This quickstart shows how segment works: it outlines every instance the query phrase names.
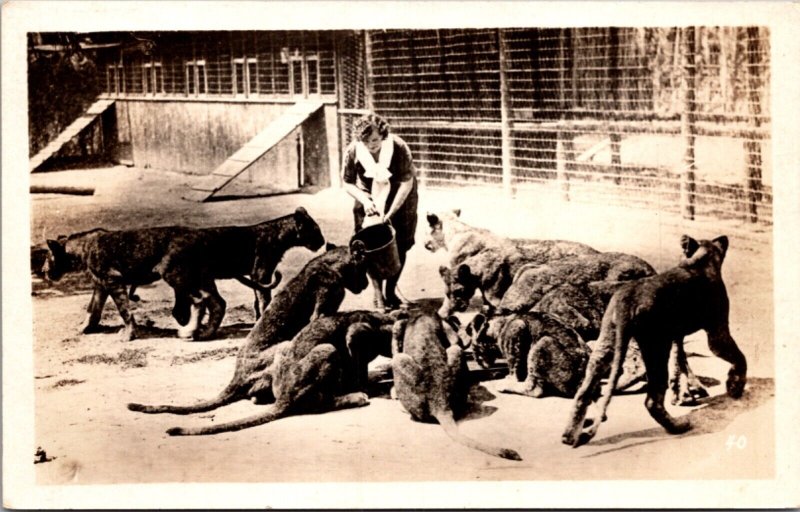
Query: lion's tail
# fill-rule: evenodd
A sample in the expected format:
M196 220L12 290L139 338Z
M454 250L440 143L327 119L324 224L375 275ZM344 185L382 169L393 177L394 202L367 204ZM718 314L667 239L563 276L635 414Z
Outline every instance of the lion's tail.
M623 365L631 338L628 328L628 323L624 321L624 308L614 302L619 300L619 296L615 295L609 307L613 315L614 333L613 357L609 377L606 385L602 390L599 402L599 409L602 415L601 418L605 418L607 409L614 391L616 388L623 372Z
M464 435L460 432L451 412L444 412L433 415L437 420L449 437L456 442L473 449L481 451L490 455L517 461L523 460L516 451L509 449L492 446L468 437Z
M260 425L274 421L286 415L287 408L275 403L266 412L235 421L202 427L189 428L175 427L171 428L166 431L170 436L201 435L209 435L240 430Z
M215 398L187 406L165 405L148 405L136 403L129 403L127 407L132 411L152 414L163 413L179 414L184 415L209 411L231 403L237 399L237 390L239 386L232 382Z
M259 283L247 278L243 276L236 276L235 279L241 283L257 291L260 291L266 293L275 288L279 285L282 279L282 275L281 272L276 270L274 273L274 277L271 283L265 284Z

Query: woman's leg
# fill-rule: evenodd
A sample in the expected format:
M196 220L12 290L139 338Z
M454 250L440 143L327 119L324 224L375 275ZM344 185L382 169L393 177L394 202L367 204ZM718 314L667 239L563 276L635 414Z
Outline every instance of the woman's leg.
M385 306L392 309L397 309L402 304L396 293L396 287L405 264L407 251L406 249L400 250L398 247L398 253L400 264L400 269L396 275L385 280Z

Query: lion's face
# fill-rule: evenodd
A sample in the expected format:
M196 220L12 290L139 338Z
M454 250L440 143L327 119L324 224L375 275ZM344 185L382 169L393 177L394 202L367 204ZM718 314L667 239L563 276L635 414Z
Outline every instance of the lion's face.
M297 233L298 239L301 245L314 252L318 250L326 243L319 226L303 207L298 207L294 215L295 220L297 227Z
M429 230L425 241L424 246L428 251L435 252L440 249L446 249L444 241L443 226L441 221L437 215L428 213L427 218L429 225Z
M440 267L440 274L445 284L445 294L450 306L451 311L463 312L466 311L473 296L477 288L478 282L476 277L472 275L471 271L467 265L463 264L457 268L456 272L451 271L445 266Z
M367 288L369 282L367 278L367 273L366 250L363 242L357 240L352 242L348 250L348 255L350 262L345 267L343 271L344 285L347 289L356 294L360 293Z
M489 369L495 364L496 360L503 357L495 337L492 336L489 327L490 323L483 314L477 314L467 326L465 331L470 340L471 345L476 362L485 369Z
M729 243L727 236L721 236L712 240L696 240L684 234L681 239L681 244L683 251L683 257L679 265L686 267L703 268L707 275L719 277L721 271L721 267L725 257Z
M48 250L42 268L42 273L48 281L58 281L67 272L71 270L71 262L66 250L64 240L47 240Z

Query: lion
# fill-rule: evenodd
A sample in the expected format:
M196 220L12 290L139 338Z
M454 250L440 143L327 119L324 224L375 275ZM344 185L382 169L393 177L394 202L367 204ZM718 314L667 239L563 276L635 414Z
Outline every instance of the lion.
M259 319L248 335L238 353L233 377L227 386L214 398L188 406L128 404L129 410L147 413L189 414L209 411L242 399L249 399L256 403L268 403L274 399L271 383L271 367L277 350L275 346L284 341L290 340L309 323L323 315L331 315L337 312L345 296L345 289L358 295L368 286L365 257L365 248L363 243L356 241L349 247L337 247L329 244L326 252L310 260L298 274L274 297L270 306Z
M509 374L500 387L500 392L513 393L537 398L547 395L573 397L583 376L590 351L587 345L573 330L566 327L556 318L543 313L522 313L487 317L478 313L467 326L466 331L470 337L475 359L483 366L491 366L496 355L493 347L498 347L509 369Z
M250 226L231 226L207 228L172 226L113 231L99 229L47 241L49 252L43 271L50 281L58 280L66 272L88 269L95 285L87 316L81 327L82 333L89 333L97 328L105 301L111 296L125 324L124 335L129 341L137 336L135 319L129 309L129 299L136 286L151 283L163 278L174 290L175 300L173 315L180 325L178 335L183 338L206 339L215 335L224 316L226 304L217 291L215 279L234 278L255 290L257 317L271 299L271 291L280 281L280 273L275 270L285 252L292 247L304 247L316 252L325 242L317 224L301 206L292 214ZM199 324L207 310L209 319L205 327ZM275 278L270 284L266 281L275 273ZM129 294L124 293L128 285L132 287Z
M668 383L668 361L672 342L700 330L707 332L709 347L714 354L731 364L726 384L727 394L733 398L741 398L746 383L747 361L729 332L729 300L720 270L730 244L726 236L698 241L685 234L681 239L683 257L677 266L662 273L623 284L613 295L603 317L600 337L590 359L585 377L576 395L562 441L575 447L587 442L595 436L600 424L605 418L612 394L622 372L622 366L631 338L635 339L646 365L647 381L647 397L645 405L651 416L670 433L677 434L689 430L691 425L687 417L672 417L663 406ZM598 395L601 378L611 366L609 382L601 390L596 418L586 418L589 403Z
M451 330L448 334L440 318L433 314L417 314L406 320L400 320L394 324L392 366L394 382L393 394L414 419L420 421L437 421L450 438L463 445L491 455L517 461L522 460L519 454L511 449L495 447L468 437L459 432L453 412L463 410L466 400L467 385L466 380L466 364L461 345L456 333Z
M170 435L206 435L239 430L267 423L294 414L317 413L351 407L368 406L369 400L366 392L368 363L379 355L391 357L392 325L404 313L400 311L388 314L368 311L349 311L316 318L300 331L291 341L279 343L271 353L273 359L259 387L263 390L270 389L274 398L274 404L265 412L241 420L195 428L171 428L166 432Z
M431 253L441 249L447 250L450 272L458 272L459 266L465 264L470 270L471 281L467 286L464 296L467 304L476 291L480 290L486 305L496 306L511 284L513 277L520 267L527 264L539 264L572 256L598 254L597 250L584 243L560 240L509 239L495 234L488 230L471 226L460 220L460 209L436 214L428 212L427 217L430 229L425 246ZM465 299L454 298L447 294L439 312L443 319L463 307L462 311L467 307L451 302Z
M538 398L546 395L572 398L582 381L591 351L590 345L586 343L576 331L568 327L558 318L546 313L529 312L489 316L479 313L465 327L476 362L484 368L492 368L497 358L503 358L510 373L498 389L502 392L518 394ZM626 358L621 379L614 391L628 391L643 381L645 376L643 363L637 354Z
M466 311L471 298L477 289L483 293L487 313L504 315L531 311L553 314L566 326L576 330L585 341L593 342L599 333L602 315L612 294L622 283L655 274L655 269L643 259L626 253L597 251L568 256L564 250L559 250L555 259L533 261L517 265L515 273L508 279L506 270L511 267L501 264L501 270L491 272L486 263L500 261L491 254L497 252L497 248L490 248L467 257L454 268L440 266L440 274L445 284L446 297L443 306L453 311ZM673 402L685 405L693 404L707 393L689 366L681 340L675 340L675 355L671 384L675 393ZM633 349L628 354L625 366L627 370L624 390L630 390L633 385L644 381L645 373L638 350ZM489 280L504 285L487 293L483 287L487 276L494 276ZM498 288L503 290L502 296L497 293ZM451 220L447 224L459 225Z

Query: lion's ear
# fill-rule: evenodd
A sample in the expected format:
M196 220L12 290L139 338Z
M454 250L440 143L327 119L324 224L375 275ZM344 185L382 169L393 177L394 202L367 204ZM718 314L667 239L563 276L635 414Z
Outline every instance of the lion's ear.
M295 220L298 222L301 222L306 219L310 217L307 211L304 207L300 206L298 207L297 207L294 213Z
M457 275L460 281L464 281L470 279L472 275L469 265L465 264L461 264L457 269Z
M461 326L461 322L459 318L454 315L451 315L447 317L446 321L455 329L459 329Z
M325 251L327 252L332 250L336 248L337 246L336 244L329 242L328 241L325 245Z
M456 217L460 217L461 213L461 209L460 208L458 209L453 209L452 211Z
M351 242L349 250L353 258L357 264L361 264L365 260L366 254L366 247L363 241L359 240L355 240Z
M64 246L58 241L50 239L49 239L47 240L46 241L47 245L51 252L55 253L59 253L63 252L64 248Z
M468 325L468 329L470 329L476 334L480 331L486 320L486 316L481 313L476 314Z
M440 221L437 215L432 213L427 213L426 216L428 222L431 227L433 227L437 226L440 222Z
M723 257L726 253L729 245L729 242L728 237L723 235L712 240L712 243L716 244L722 251Z
M439 268L439 273L442 278L446 281L449 281L451 274L449 267L448 267L444 265L440 265Z
M681 240L681 246L685 256L688 258L692 256L696 251L699 247L699 243L691 237L687 235L682 235Z

